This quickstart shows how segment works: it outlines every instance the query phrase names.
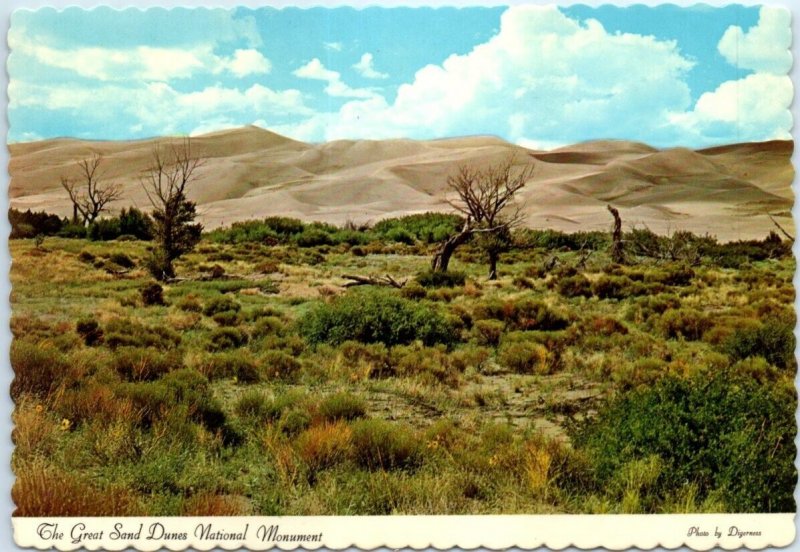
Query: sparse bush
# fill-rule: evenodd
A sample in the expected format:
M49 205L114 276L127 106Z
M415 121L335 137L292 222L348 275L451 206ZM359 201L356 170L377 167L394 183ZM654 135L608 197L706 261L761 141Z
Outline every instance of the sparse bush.
M145 306L162 306L165 304L163 294L163 290L162 286L155 282L153 282L141 289L141 295L142 301Z
M235 412L241 417L250 418L261 421L266 421L274 418L272 408L272 402L268 395L262 390L251 388L242 393L234 407Z
M558 282L556 287L559 294L565 297L573 298L574 297L592 297L592 288L591 283L584 275L575 275L557 280Z
M474 323L472 331L478 344L481 345L496 347L499 343L505 327L504 323L498 320L479 320Z
M203 308L202 304L199 299L194 294L188 294L181 298L176 304L177 308L184 311L189 312L202 312Z
M414 467L420 460L420 447L418 437L406 426L377 419L375 420L357 420L352 425L352 438L355 462L360 466L372 470L390 470Z
M312 480L317 471L331 467L346 460L350 456L352 432L345 423L329 423L311 427L299 434L296 438L296 449L300 457L309 468Z
M428 344L453 342L456 336L443 316L436 311L409 300L404 299L384 290L375 289L352 292L336 298L329 303L316 305L301 319L299 327L301 334L311 343L326 342L335 345L351 340L367 343L381 342L387 345L407 343L419 339Z
M197 369L210 380L235 377L239 383L255 383L261 380L261 376L259 368L256 362L247 355L245 355L238 351L234 352L230 352L226 351L210 355L203 359Z
M148 327L138 322L125 318L118 318L109 322L104 329L105 337L105 344L112 349L119 347L151 347L163 349L175 348L180 344L181 338L179 334L165 326Z
M15 401L24 393L29 393L45 399L58 386L68 369L65 357L56 349L43 343L37 343L20 339L14 339L11 345L10 355L11 365L14 371L14 379L11 385L11 397Z
M183 367L181 355L174 350L163 353L150 348L120 347L115 352L112 362L112 367L120 376L129 381L148 381L158 379L169 372Z
M687 340L700 340L705 332L713 326L713 322L709 316L695 309L689 308L681 308L679 309L670 309L664 312L659 320L658 325L661 331L667 338L676 339L681 337Z
M301 367L300 363L292 356L282 351L271 350L265 352L259 359L265 373L271 377L286 380L291 380L295 378Z
M247 344L249 339L247 334L240 329L233 327L221 327L212 331L209 338L209 350L216 351L241 347Z
M287 411L280 420L280 429L282 433L292 436L297 434L311 426L312 419L310 415L306 410L294 408Z
M222 295L224 296L217 297L213 299L203 308L203 314L210 317L218 313L228 311L237 312L241 309L241 305L233 298Z
M498 360L501 365L517 373L524 374L545 374L548 372L547 353L547 349L538 343L522 341L503 343L498 352Z
M316 228L308 228L293 237L296 244L300 247L314 247L326 245L334 245L335 242L331 234L323 230Z
M348 421L364 417L366 413L366 404L361 398L349 393L343 392L325 397L319 405L319 413L326 421L331 422L342 420Z

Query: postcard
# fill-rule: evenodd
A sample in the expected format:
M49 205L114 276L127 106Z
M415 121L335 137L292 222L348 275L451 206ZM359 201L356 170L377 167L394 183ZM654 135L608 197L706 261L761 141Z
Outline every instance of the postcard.
M786 5L601 5L538 2L498 6L328 6L40 7L13 11L8 32L10 324L13 414L13 535L18 546L61 550L445 548L758 548L787 546L795 540L796 387L793 189L791 12Z

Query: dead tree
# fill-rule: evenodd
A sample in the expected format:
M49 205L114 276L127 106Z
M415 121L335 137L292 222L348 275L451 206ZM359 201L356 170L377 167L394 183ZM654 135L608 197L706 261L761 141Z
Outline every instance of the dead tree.
M94 222L106 208L108 204L119 199L122 194L121 186L117 183L104 183L104 177L100 170L100 166L103 158L98 153L89 158L78 161L79 177L73 178L61 177L61 185L67 192L73 205L73 223L88 225Z
M346 274L341 277L352 281L343 285L347 288L364 285L386 286L401 289L406 285L407 280L398 281L388 274L382 277L377 277L354 275L348 275Z
M452 236L440 244L434 254L431 265L432 271L447 271L450 259L458 247L477 234L483 234L493 239L487 239L483 245L489 257L490 270L489 279L495 279L497 275L496 268L500 253L504 250L500 239L494 239L507 234L523 220L521 209L513 203L515 195L533 175L533 165L528 165L520 171L514 170L514 158L510 157L506 162L482 170L463 165L459 169L456 175L448 177L448 187L455 192L457 200L447 202L457 211L466 216L465 222L459 233Z
M148 263L151 274L157 279L165 281L175 277L173 261L192 249L200 240L202 225L194 223L196 215L195 203L187 199L188 188L197 177L196 170L203 165L203 160L192 153L190 138L186 138L180 145L173 144L163 150L161 146L155 146L152 155L152 164L141 176L140 183L153 209L154 235L157 246L152 258Z
M771 214L767 214L772 222L789 241L794 242L794 237L783 228L775 219Z
M607 207L614 219L614 224L612 236L611 257L614 263L622 264L625 262L622 237L622 222L618 210L609 204Z

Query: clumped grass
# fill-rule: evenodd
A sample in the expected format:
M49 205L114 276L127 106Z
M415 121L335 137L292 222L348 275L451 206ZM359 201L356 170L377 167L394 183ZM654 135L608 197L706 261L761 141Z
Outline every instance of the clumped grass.
M44 398L50 395L58 385L67 372L68 366L64 355L53 347L40 343L17 339L12 342L10 354L12 367L14 371L14 379L11 385L11 396L16 402L22 394L27 393Z
M149 381L157 379L170 372L182 368L183 363L181 354L174 350L163 352L148 348L128 347L120 347L116 351L111 364L114 370L124 379L131 381Z
M450 271L445 272L428 270L417 274L415 281L425 288L434 287L448 287L463 286L466 279L466 274L462 272Z
M319 405L319 413L322 418L329 422L334 422L338 420L343 420L348 421L366 416L366 404L363 399L347 392L340 392L324 398Z
M388 470L412 468L418 464L421 458L420 441L411 429L402 425L375 419L377 420L359 420L352 424L352 437L355 461L359 466L372 470Z
M721 349L733 359L738 360L754 357L762 357L771 364L782 369L794 371L796 365L795 354L794 321L772 319L755 327L743 328L736 331L723 343Z
M212 331L209 337L208 349L212 351L220 351L228 349L239 348L245 345L249 340L249 336L241 329L234 327L221 327Z
M548 367L547 358L548 354L546 348L542 345L537 343L521 341L522 342L514 342L504 343L498 351L498 360L501 365L515 372L525 374L542 374L547 373Z

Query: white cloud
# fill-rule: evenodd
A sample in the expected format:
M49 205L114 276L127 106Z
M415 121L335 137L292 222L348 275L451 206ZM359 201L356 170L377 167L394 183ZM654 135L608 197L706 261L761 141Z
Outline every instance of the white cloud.
M375 137L417 136L428 137L482 133L498 134L513 141L534 140L541 143L570 141L613 136L629 136L635 139L667 139L661 126L667 114L684 111L690 107L690 93L684 78L693 63L681 55L675 41L662 41L650 36L607 32L599 22L592 20L582 24L567 17L555 7L521 6L510 8L502 15L499 33L465 55L452 55L440 65L428 65L417 72L413 82L400 86L392 104L379 95L347 103L333 116L326 114L302 125L303 132L318 128L317 140L362 136ZM318 61L303 71L323 75Z
M9 43L12 53L27 56L44 65L74 72L80 76L101 81L143 80L148 81L166 81L191 77L197 74L217 74L227 70L239 77L255 73L268 73L271 67L270 61L255 49L239 49L229 58L216 55L211 44L201 45L188 48L139 46L125 49L97 47L59 48L50 46L40 37L31 37L22 29L14 29L9 34Z
M341 52L343 48L343 44L340 42L324 42L323 45L325 49L338 52Z
M721 135L733 136L735 141L756 141L770 139L791 139L792 116L789 107L793 97L793 88L791 80L787 75L780 76L767 73L756 73L739 80L723 82L716 90L702 94L693 111L675 116L672 122L683 127L698 142L715 143L714 137Z
M790 12L784 8L774 8L765 6L760 9L758 24L745 32L738 26L730 26L723 35L718 45L718 49L725 59L735 66L760 72L766 72L783 75L787 74L792 64L792 56L789 50L792 41L790 22Z
M384 79L388 78L388 74L380 72L374 69L373 62L373 55L367 52L363 54L359 62L351 66L363 77L371 79Z
M124 127L141 133L153 135L181 133L195 131L200 120L203 131L244 125L259 119L267 121L285 121L288 115L309 116L314 113L304 105L301 92L295 89L276 91L257 83L243 90L216 85L192 92L180 92L164 82L152 82L140 87L132 88L111 83L98 87L85 87L68 85L48 86L32 84L17 80L9 85L10 108L23 106L56 111L66 111L81 116L87 124L95 124L102 129L111 120L128 122Z
M306 64L293 71L294 75L301 78L325 81L327 85L324 90L329 96L338 97L360 98L367 99L375 97L376 93L373 90L365 88L353 88L343 82L340 73L326 68L324 66L318 58L314 58Z
M271 70L271 62L258 51L253 49L237 49L234 53L233 57L222 62L222 66L236 76L241 77L253 74L268 74Z

